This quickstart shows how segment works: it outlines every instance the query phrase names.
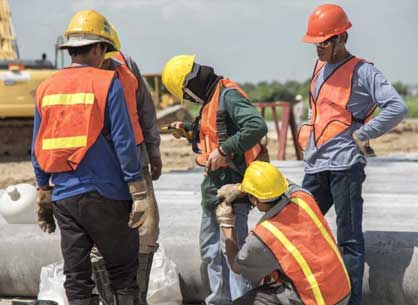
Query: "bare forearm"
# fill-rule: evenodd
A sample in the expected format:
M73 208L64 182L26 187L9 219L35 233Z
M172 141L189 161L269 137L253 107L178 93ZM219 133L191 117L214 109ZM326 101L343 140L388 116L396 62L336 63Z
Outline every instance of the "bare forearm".
M228 262L229 265L232 271L236 273L239 273L237 269L235 261L235 257L237 256L239 249L236 243L234 229L232 228L227 228L223 227L222 229L225 241L225 249Z

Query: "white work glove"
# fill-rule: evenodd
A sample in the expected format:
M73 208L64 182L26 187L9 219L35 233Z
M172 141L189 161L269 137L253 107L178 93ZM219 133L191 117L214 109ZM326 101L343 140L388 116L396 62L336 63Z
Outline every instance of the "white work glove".
M362 154L367 157L376 157L376 155L373 149L371 148L368 140L364 141L361 141L353 131L352 137L359 149Z
M235 226L235 214L234 216L232 205L222 202L217 206L216 211L216 218L218 223L221 228L223 227L228 228L234 228Z
M227 204L232 204L236 199L241 198L245 196L245 193L240 190L240 183L236 183L238 184L228 184L221 187L217 192L217 196L218 202L224 202Z
M129 218L128 226L132 228L138 228L142 226L146 220L150 213L150 202L151 198L147 191L146 181L143 179L139 181L132 181L128 183L129 189L133 203L132 204L131 212Z

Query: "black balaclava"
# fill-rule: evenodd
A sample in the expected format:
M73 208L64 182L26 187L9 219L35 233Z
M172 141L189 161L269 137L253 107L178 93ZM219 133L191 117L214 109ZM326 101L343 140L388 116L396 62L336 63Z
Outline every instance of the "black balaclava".
M217 75L212 67L201 65L195 78L192 79L188 82L187 87L190 90L205 102L205 103L209 101L213 93L218 82L222 77Z

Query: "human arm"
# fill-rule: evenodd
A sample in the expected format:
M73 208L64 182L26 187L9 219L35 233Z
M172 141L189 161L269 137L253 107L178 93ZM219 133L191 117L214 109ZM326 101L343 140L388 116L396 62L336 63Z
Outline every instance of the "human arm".
M138 81L137 100L137 110L139 121L144 137L144 141L149 158L150 164L151 176L153 180L158 180L162 171L162 163L160 149L160 139L159 128L157 122L155 106L152 97L136 63L131 58L127 57L127 62L129 67L134 74Z
M35 144L41 121L41 118L39 113L37 107L35 107L34 120L34 125L32 143L32 153L31 151L32 163L34 168L36 181L37 181L38 187L36 194L36 214L37 218L36 220L39 226L44 232L53 233L56 229L56 225L53 216L52 188L49 184L50 175L42 170L39 165L36 158L35 151Z
M111 141L122 171L124 180L127 182L138 180L142 178L140 174L140 162L137 155L135 139L132 127L130 123L129 115L125 101L124 94L120 82L117 78L114 78L110 87L108 95L108 99L106 105L106 116L108 119L108 125Z
M160 150L160 140L159 128L157 123L156 112L155 106L151 95L146 84L144 79L141 74L136 62L129 57L126 57L127 62L130 69L137 79L138 80L137 101L137 111L141 128L144 136L144 141L146 145L148 154L150 158L161 157Z
M34 170L35 174L35 178L38 186L40 189L47 190L50 188L49 185L50 174L45 172L41 169L36 157L35 152L35 146L36 140L41 122L41 117L38 111L37 107L35 107L34 120L34 124L32 142L32 146L31 155L32 163Z
M250 102L235 90L229 90L224 97L225 109L228 115L238 130L235 134L228 137L228 138L220 147L223 152L228 155L233 154L241 154L250 149L262 140L262 138L267 134L268 128L262 116Z
M358 70L359 83L360 85L372 100L381 110L379 114L354 132L354 136L360 141L366 141L370 139L376 138L384 134L400 123L407 113L407 107L402 99L388 80L384 77L383 73L372 65L365 62Z

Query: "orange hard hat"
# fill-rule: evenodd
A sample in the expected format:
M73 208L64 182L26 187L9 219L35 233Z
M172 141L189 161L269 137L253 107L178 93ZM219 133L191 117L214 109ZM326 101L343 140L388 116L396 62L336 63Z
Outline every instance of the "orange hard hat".
M336 35L343 33L349 29L352 25L343 9L339 6L334 4L324 4L316 8L309 18L307 31L302 40L307 43L319 43L324 41Z

